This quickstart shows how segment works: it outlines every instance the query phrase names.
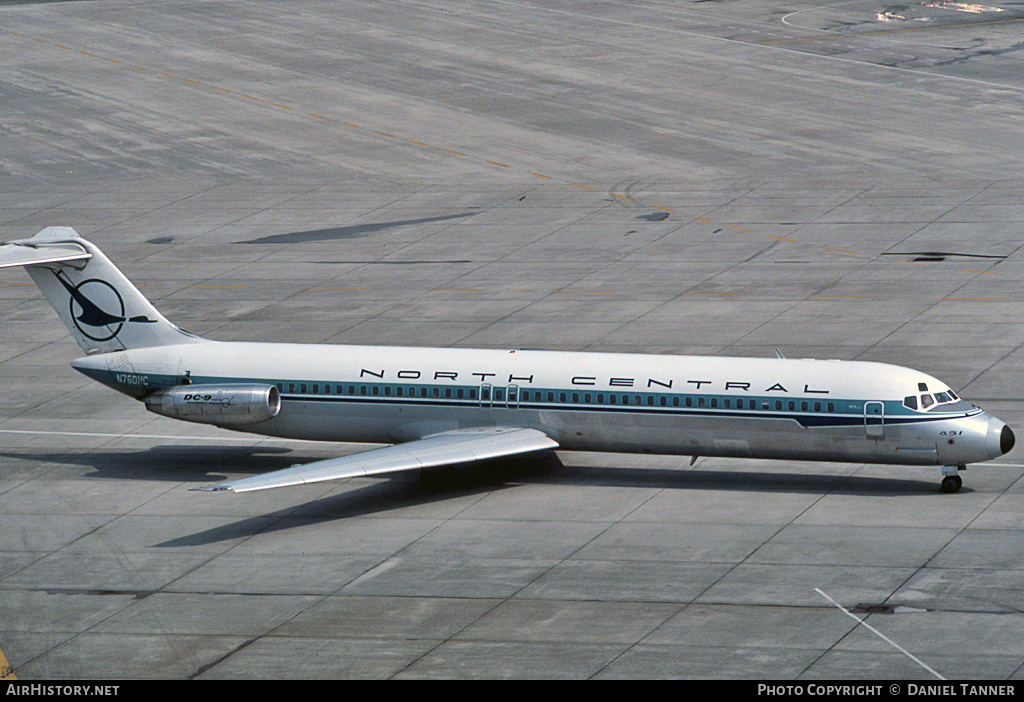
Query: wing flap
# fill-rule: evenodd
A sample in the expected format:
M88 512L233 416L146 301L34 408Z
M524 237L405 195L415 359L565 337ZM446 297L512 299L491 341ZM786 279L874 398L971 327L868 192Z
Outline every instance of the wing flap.
M478 461L557 448L558 443L539 430L526 428L507 428L497 427L449 432L369 451L297 466L256 476L195 488L201 491L224 491L243 492L396 472Z

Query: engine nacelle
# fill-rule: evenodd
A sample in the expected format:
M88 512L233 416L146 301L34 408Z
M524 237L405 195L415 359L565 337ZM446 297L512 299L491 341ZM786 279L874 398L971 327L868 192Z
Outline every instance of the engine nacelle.
M280 393L275 386L250 384L227 384L223 385L188 385L165 388L153 393L145 398L146 408L154 413L178 419L228 427L254 424L269 420L279 413L281 405Z

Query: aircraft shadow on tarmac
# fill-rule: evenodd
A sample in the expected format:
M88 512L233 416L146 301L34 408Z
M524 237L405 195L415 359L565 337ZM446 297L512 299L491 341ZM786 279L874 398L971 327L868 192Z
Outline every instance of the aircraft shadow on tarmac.
M686 459L680 457L680 469L615 466L616 454L607 454L608 466L565 466L555 454L527 458L519 457L382 477L375 482L318 498L307 502L156 544L160 547L192 547L290 529L301 524L318 523L383 513L463 496L509 488L521 483L698 490L736 491L738 499L753 499L759 494L773 492L898 497L938 493L935 481L898 477L854 476L829 472L828 464L822 464L820 474L742 469L705 470L686 467ZM287 447L188 446L155 446L146 451L89 452L76 455L14 451L0 452L0 456L11 459L85 466L95 469L85 477L113 480L161 480L190 482L198 486L227 479L216 470L259 473L284 468L302 461ZM225 499L259 500L259 492L246 495L220 495ZM323 483L326 491L333 483Z
M442 493L480 487L493 488L503 483L519 481L618 487L658 487L672 489L705 489L756 492L764 491L861 495L909 495L937 492L936 482L898 476L901 467L894 467L894 476L851 476L830 472L828 463L822 463L820 472L788 472L730 468L709 470L687 467L688 457L677 457L679 468L616 466L617 454L605 454L607 464L591 466L566 466L554 453L525 457L513 457L433 469L421 474L414 472L389 476L390 482L408 482L411 474L423 493ZM24 461L86 466L95 470L86 477L131 480L160 480L194 482L196 486L228 480L226 473L254 475L324 458L303 456L290 448L279 446L205 446L157 445L146 450L92 451L71 455L57 451L44 453L25 450L0 451L0 457ZM758 465L737 460L732 465ZM772 461L773 466L783 467L786 462Z
M312 242L329 241L362 237L380 231L403 226L422 225L471 216L477 212L460 213L415 219L353 225L298 232L270 235L251 240L240 242L250 244L290 244Z

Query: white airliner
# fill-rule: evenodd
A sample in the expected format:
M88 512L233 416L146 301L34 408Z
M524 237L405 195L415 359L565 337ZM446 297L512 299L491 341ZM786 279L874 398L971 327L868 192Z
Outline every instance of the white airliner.
M0 244L0 267L24 266L87 355L70 363L88 377L138 399L156 414L257 434L298 439L382 443L389 446L199 488L240 492L455 464L555 449L772 459L941 466L943 492L956 492L963 484L957 470L1006 454L1015 444L1014 432L1003 422L959 398L945 383L913 369L867 362L536 351L236 342L214 342L189 333L168 322L97 247L67 227L48 227L32 238Z

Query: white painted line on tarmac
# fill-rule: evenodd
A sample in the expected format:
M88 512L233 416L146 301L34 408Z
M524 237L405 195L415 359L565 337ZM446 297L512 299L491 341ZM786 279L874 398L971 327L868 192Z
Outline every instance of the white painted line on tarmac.
M815 587L815 591L849 616L904 654L923 668L941 680L947 679L937 672L911 653L893 641L888 637L849 611L820 589Z

